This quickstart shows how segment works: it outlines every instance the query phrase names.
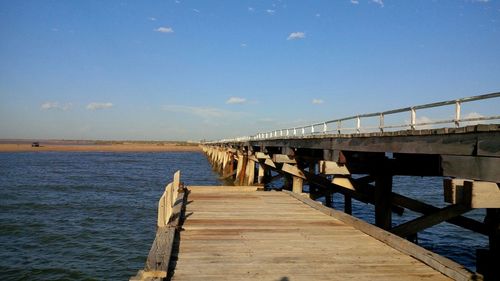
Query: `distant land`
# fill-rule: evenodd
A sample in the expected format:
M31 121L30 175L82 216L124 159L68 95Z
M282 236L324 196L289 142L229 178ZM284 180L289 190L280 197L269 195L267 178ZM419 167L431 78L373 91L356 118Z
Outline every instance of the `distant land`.
M200 151L197 142L181 141L130 141L126 140L122 141L116 140L46 140L10 139L0 139L0 152L29 152L44 151L77 152L171 152L187 152ZM33 146L36 142L39 146L37 147Z

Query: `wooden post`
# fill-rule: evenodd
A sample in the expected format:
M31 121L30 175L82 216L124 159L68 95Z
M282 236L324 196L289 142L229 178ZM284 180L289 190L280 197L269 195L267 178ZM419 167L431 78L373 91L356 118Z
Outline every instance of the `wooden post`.
M288 174L284 174L283 179L284 185L283 189L290 190L292 190L292 184L293 186L292 181L293 181L292 176Z
M303 189L303 179L299 177L293 176L293 180L292 191L295 193L302 193Z
M333 200L333 193L328 191L327 189L325 192L325 206L328 207L332 208L334 207Z
M498 266L498 262L500 259L500 209L496 208L487 208L486 211L485 224L487 225L489 233L489 250L483 249L477 250L477 272L483 274L485 278L484 280L500 280L500 267Z
M263 184L264 182L265 170L262 164L260 162L258 165L258 175L257 180L258 184Z
M230 157L229 170L230 174L232 175L234 171L235 162L234 155L233 153L230 153ZM233 176L232 178L234 181L235 176Z
M224 177L228 175L232 172L231 165L232 167L232 157L231 152L227 151L224 153L223 166L223 170L222 174Z
M352 197L346 194L345 196L344 194L344 212L350 215L352 215Z
M237 156L237 164L236 173L235 184L238 185L240 184L240 179L243 172L243 166L244 158L242 154L238 153Z
M247 165L247 158L246 154L247 153L243 154L239 158L238 164L239 164L241 160L241 170L239 175L236 180L237 181L237 185L241 185L240 186L244 184L245 180Z
M381 173L376 175L375 186L375 220L375 224L379 227L386 230L390 230L392 225L391 195L392 191L392 175L385 173Z
M247 165L246 172L245 181L247 185L253 185L255 176L255 163L253 160L247 159Z

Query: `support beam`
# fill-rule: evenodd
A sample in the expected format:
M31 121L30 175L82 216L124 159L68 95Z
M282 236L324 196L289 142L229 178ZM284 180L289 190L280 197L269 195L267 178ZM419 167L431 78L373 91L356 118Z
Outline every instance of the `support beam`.
M392 225L391 197L392 189L392 175L384 173L374 176L376 177L375 184L375 194L374 198L375 210L375 224L383 229L387 230L391 229Z
M445 202L453 204L461 204L469 206L472 208L500 208L500 189L498 184L493 182L476 181L460 179L444 179L443 183Z
M277 168L273 161L270 159L265 159L264 164L268 166L276 169Z
M282 163L295 164L297 163L295 159L293 159L289 156L285 154L274 154L272 157L273 162L276 163Z
M265 170L264 165L263 165L260 163L258 163L258 170L257 183L259 184L263 184L264 182Z
M454 177L493 182L500 182L500 174L498 171L498 167L500 167L500 158L494 157L461 156L449 155L441 155L442 161L443 176L447 176Z
M333 161L320 161L319 164L319 171L321 174L332 175L349 175L351 174L346 165L340 165Z
M344 212L347 214L352 215L352 200L351 196L347 195L344 195Z
M246 184L249 185L249 186L254 184L255 172L255 162L249 158L251 157L249 156L247 161L247 165L245 179Z
M397 205L422 214L427 215L437 212L439 208L399 194L392 193L392 203ZM447 220L447 222L464 228L484 235L488 235L488 231L484 223L482 223L470 218L462 216L458 216Z
M293 182L292 191L295 193L302 193L303 189L303 179L299 177L293 176Z
M485 276L485 280L500 280L500 267L498 266L498 262L500 259L500 209L489 208L485 217L485 222L488 228L489 236L489 250L483 249L477 250L477 271Z
M425 229L450 219L468 212L471 209L463 205L457 205L451 205L441 209L438 211L431 214L425 215L411 221L402 224L392 229L391 232L401 237L407 237L415 234Z
M256 152L255 154L256 158L260 160L261 159L270 159L270 156L262 152Z
M297 167L286 163L284 163L282 167L282 171L283 171L296 177L298 177L302 179L306 179L304 172Z

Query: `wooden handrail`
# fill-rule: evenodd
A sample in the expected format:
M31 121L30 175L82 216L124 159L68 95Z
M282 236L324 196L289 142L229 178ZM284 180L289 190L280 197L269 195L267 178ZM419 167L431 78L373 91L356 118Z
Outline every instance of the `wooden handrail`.
M172 210L178 197L179 190L180 186L180 171L177 171L174 175L173 182L167 185L164 192L159 200L158 207L158 214L157 227L163 227L167 226L173 214Z
M178 228L185 198L185 193L182 185L180 181L180 171L177 171L174 175L173 181L167 185L158 203L158 209L157 228L156 235L143 270L139 270L137 274L129 279L133 281L158 280L162 280L167 277L170 260L176 232L178 232Z

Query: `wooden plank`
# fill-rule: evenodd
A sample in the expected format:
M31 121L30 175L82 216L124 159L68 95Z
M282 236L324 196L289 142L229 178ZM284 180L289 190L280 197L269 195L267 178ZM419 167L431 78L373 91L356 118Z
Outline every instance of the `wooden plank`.
M463 202L463 197L462 199L463 193L463 186L465 179L456 179L445 178L443 181L444 201L451 204L456 204L460 202ZM457 189L459 189L458 193L457 194Z
M167 277L176 232L181 220L182 212L184 207L186 195L185 188L180 187L180 172L178 171L174 177L174 183L178 185L175 191L176 195L176 200L173 202L168 201L168 194L172 194L173 188L173 183L169 184L166 189L160 200L158 220L159 226L161 221L161 225L157 229L155 237L147 258L144 270L140 270L136 276L130 278L130 280L136 281L141 280L162 280ZM168 209L161 204L165 204L170 205L170 211L159 211ZM171 214L169 217L167 213Z
M391 233L395 234L404 238L417 233L425 229L463 214L469 211L471 209L463 205L451 205L437 211L433 213L422 216L397 226L391 229Z
M164 227L167 223L170 217L171 213L172 191L172 183L169 183L165 188L165 190L159 201L158 206L157 227Z
M261 159L270 159L270 156L262 152L256 152L255 154L256 158L260 160Z
M472 181L461 179L445 179L443 186L444 186L445 202L456 204L461 204L475 208L500 208L500 188L497 183L480 181Z
M251 185L254 183L255 173L255 164L256 162L250 159L250 156L247 161L247 167L245 175L246 185Z
M175 228L167 227L162 227L157 230L155 238L149 253L144 271L148 273L147 277L151 277L150 273L151 274L156 277L160 277L165 278L167 275L170 258L171 253L173 245L173 241L175 234Z
M375 221L376 225L382 228L387 230L391 229L392 225L392 205L391 201L392 187L392 175L384 173L386 171L381 171L379 175L375 175L375 192L374 196L375 214Z
M332 217L327 216L281 192L259 192L237 191L237 187L226 193L224 188L200 187L195 189L189 187L191 191L186 211L189 215L184 223L175 265L175 272L171 280L279 280L285 277L290 280L330 280L334 279L373 280L400 280L402 275L407 280L449 280L445 276L424 264L396 250L350 226Z
M303 171L301 171L298 167L285 163L284 163L281 170L284 172L294 176L302 179L306 179L306 178Z
M309 136L304 138L292 139L259 140L257 144L269 147L286 147L335 150L346 151L380 152L407 153L430 154L463 155L473 155L477 144L477 138L480 134L486 137L491 133L480 133L440 134L435 133L432 130L422 131L417 130L412 132L408 131L398 132L388 132L381 135L374 134L362 135L344 135L339 137L335 135L313 136ZM248 145L253 145L254 141L250 141Z
M174 173L173 181L172 185L173 183L173 187L176 191L179 187L180 185L180 181L181 173L179 170Z
M281 163L296 164L296 160L285 154L273 154L272 157L273 162L276 163Z
M340 165L339 164L333 161L325 161L321 160L319 163L319 172L323 174L330 175L350 175L350 173L346 165Z
M333 178L332 183L338 186L340 186L347 189L355 191L356 190L350 178L346 177L339 177L337 176Z
M492 157L457 156L449 155L441 155L442 163L443 175L446 176L461 178L465 178L473 180L495 182L500 182L500 175L499 171L500 163L500 158Z
M236 172L236 170L232 170L234 171L228 173L228 174L222 176L221 179L224 180L229 178L233 178L231 177L235 176Z
M477 155L481 156L500 157L500 133L498 132L490 132L490 133L478 135Z
M470 202L465 202L463 203L472 208L500 208L500 186L496 183L491 182L475 181L465 181L463 187L464 193L470 192L470 195L463 194L463 198L464 202L467 198L470 198Z
M254 162L258 162L258 158L254 155L250 155L249 154L248 159Z
M263 163L258 163L258 168L257 183L259 184L263 184L264 182L265 172L264 165L261 164Z
M386 244L404 253L409 255L426 264L447 276L456 280L482 280L482 276L478 274L471 272L464 267L448 259L438 255L397 236L365 222L339 211L325 207L308 198L283 190L282 192L286 193L311 207L336 218L360 230Z
M274 163L271 159L265 159L264 164L270 167L275 168L276 168L276 165Z
M303 179L299 177L293 176L293 183L292 190L293 192L301 194L303 191Z
M439 210L439 208L399 194L392 192L391 199L392 203L419 213L426 214L430 214L435 212ZM488 235L488 231L484 223L482 223L470 218L461 216L458 216L447 220L447 222L484 235Z

